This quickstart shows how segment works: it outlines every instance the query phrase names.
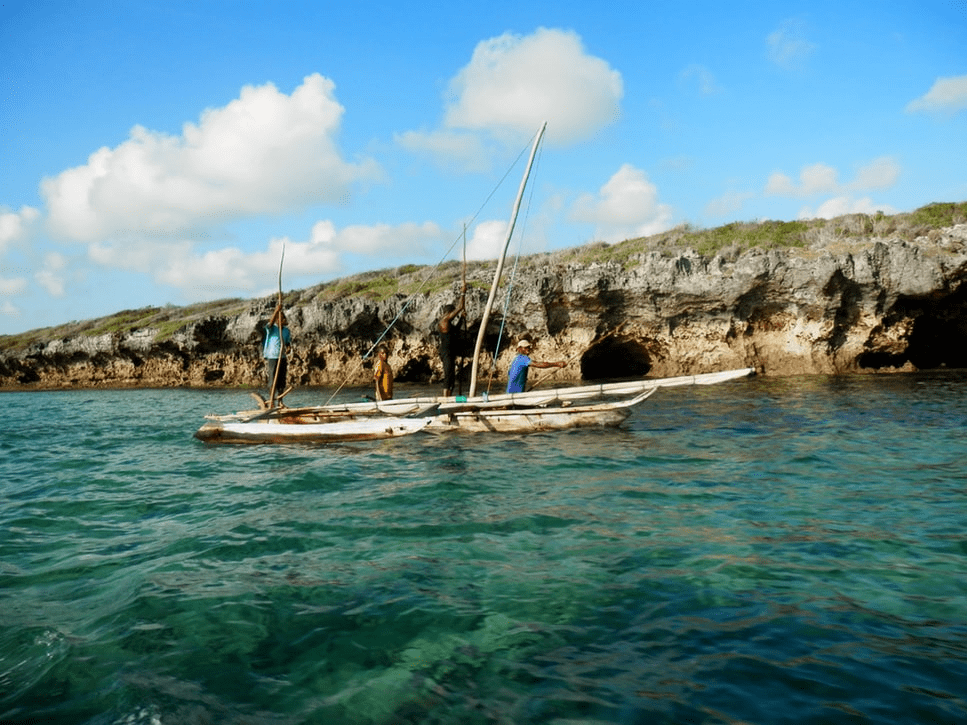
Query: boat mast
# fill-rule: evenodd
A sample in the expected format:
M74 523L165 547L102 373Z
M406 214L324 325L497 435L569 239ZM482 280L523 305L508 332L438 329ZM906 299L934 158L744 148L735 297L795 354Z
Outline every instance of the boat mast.
M274 409L276 400L276 387L282 362L286 354L283 336L282 308L283 304L282 283L282 273L285 248L283 242L278 277L278 302L277 306L279 313L279 317L277 321L279 336L279 342L280 348L273 379L270 384L269 399L267 405L268 409ZM271 323L266 333L271 335Z
M514 229L525 187L529 177L537 149L547 125L545 121L535 139L525 172L523 176L507 230L506 238L502 252L499 258L494 278L483 314L474 350L471 377L468 396L473 397L476 393L479 357L489 318L496 296L508 248Z

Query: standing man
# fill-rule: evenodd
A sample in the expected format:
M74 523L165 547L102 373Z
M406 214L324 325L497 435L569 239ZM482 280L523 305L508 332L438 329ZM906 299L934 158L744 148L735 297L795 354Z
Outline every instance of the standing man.
M543 362L532 360L530 354L531 342L525 338L517 342L517 355L511 364L508 373L507 393L518 393L525 392L529 367L542 368L562 368L566 367L566 362Z
M449 397L454 392L456 360L454 339L456 330L454 321L465 309L465 302L466 284L464 281L461 292L458 306L446 305L443 310L444 314L438 324L438 330L440 334L439 352L442 363L444 375L444 388L443 397Z
M263 354L270 401L277 398L286 390L287 364L287 349L291 341L291 334L287 324L286 317L280 305L277 306L266 326L266 334L263 346Z

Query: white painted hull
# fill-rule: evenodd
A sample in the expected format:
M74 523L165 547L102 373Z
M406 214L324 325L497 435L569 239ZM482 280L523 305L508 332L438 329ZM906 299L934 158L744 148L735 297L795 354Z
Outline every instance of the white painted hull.
M248 422L212 420L206 423L195 433L195 437L207 443L327 443L376 440L399 437L414 434L426 428L431 420L427 418L414 419L387 417L353 418L328 422L306 423L282 419Z

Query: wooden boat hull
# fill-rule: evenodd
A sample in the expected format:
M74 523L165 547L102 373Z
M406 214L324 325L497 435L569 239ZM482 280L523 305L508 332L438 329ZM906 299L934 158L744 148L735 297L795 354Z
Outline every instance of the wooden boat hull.
M378 440L411 435L425 429L431 421L427 418L412 419L385 417L335 420L329 422L301 423L296 419L247 422L215 419L207 422L194 434L196 438L206 443L252 444L269 443L275 444L294 443L324 444L328 443Z
M578 406L567 404L549 405L545 407L519 407L503 405L488 407L477 405L468 406L464 409L452 409L433 416L427 430L431 432L461 431L466 432L492 432L511 433L562 430L593 427L617 427L630 415L633 408L652 395L657 389L653 388L625 400Z
M246 411L233 414L208 416L209 421L195 433L195 437L207 443L323 443L372 440L398 437L424 431L442 433L452 431L513 433L618 426L628 417L632 409L663 387L714 384L752 375L753 369L741 369L701 375L556 389L470 398L432 397L376 402Z
M432 433L446 433L455 431L471 433L486 432L511 433L523 433L593 427L617 427L630 415L630 409L606 410L599 411L591 410L585 411L562 408L544 409L538 409L469 411L434 416L425 430Z

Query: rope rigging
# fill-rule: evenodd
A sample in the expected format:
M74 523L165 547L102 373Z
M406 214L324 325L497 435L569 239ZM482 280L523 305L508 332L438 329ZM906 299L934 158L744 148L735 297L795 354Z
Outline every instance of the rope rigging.
M516 252L514 262L506 289L497 341L490 362L490 372L487 389L489 394L497 370L497 362L500 351L512 294L520 261L523 244L523 240L526 235L527 222L529 218L529 212L533 198L534 189L531 187L525 207L523 222L521 226L521 232L518 236ZM536 158L535 165L539 167L543 152L541 148Z
M412 304L417 296L421 294L461 240L465 241L465 231L467 223L465 223L463 232L455 238L438 262L431 267L416 290L411 293L406 299L396 315L365 353L345 376L343 380L330 396L325 404L329 405L335 397L356 375L365 360L370 357ZM529 150L529 146L524 146L516 158L510 165L475 213L471 216L468 223L472 224L478 218L510 174ZM496 365L496 354L499 349L499 337L498 344L492 364L493 369ZM522 234L518 242L517 260L519 259ZM501 335L505 324L506 314L501 324ZM528 210L533 193L532 189L528 203ZM513 280L508 288L508 304L510 291ZM515 260L515 271L518 264ZM527 214L525 211L525 227Z

